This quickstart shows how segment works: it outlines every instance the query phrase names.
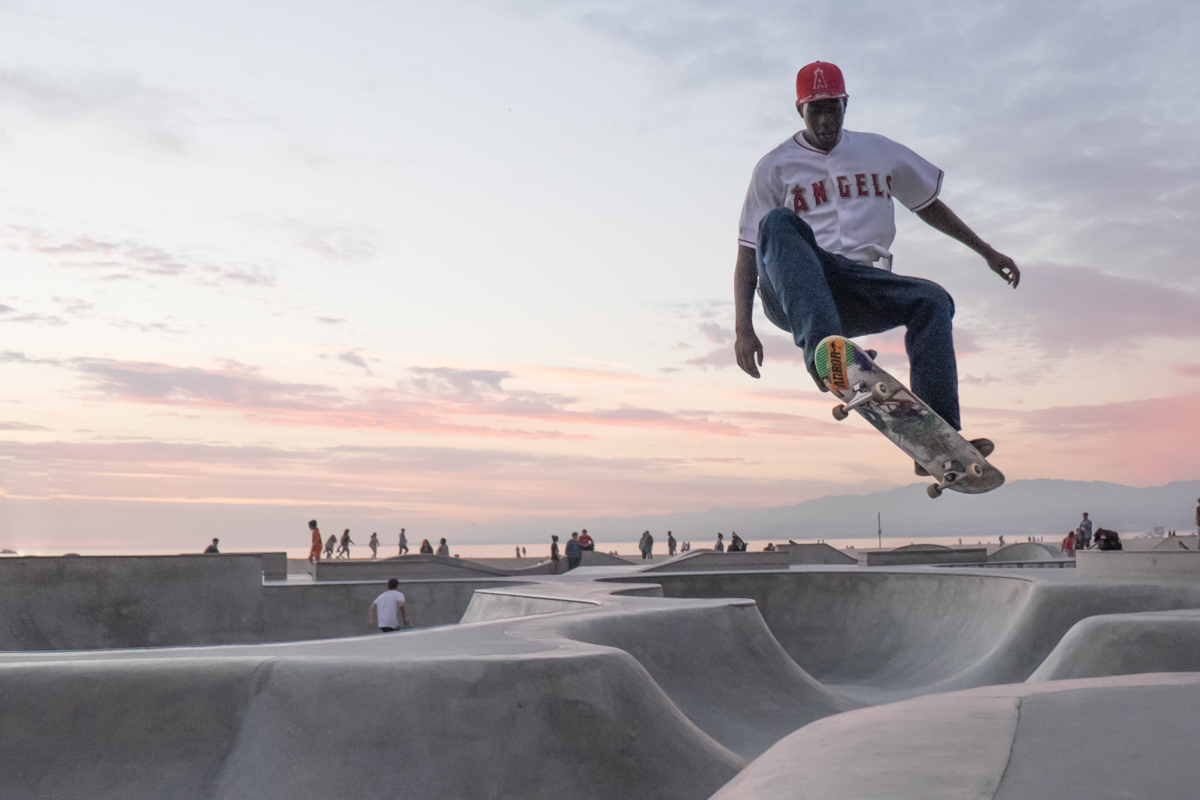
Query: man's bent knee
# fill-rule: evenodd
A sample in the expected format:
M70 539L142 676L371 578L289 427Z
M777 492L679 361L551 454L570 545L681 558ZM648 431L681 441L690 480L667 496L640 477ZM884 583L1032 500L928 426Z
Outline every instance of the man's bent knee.
M952 296L942 287L929 281L923 288L920 299L922 305L928 313L934 316L953 319L955 311L955 306Z

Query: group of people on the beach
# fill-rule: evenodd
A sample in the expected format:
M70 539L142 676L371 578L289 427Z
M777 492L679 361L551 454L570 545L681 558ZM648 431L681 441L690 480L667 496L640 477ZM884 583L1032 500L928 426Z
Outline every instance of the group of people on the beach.
M322 553L327 560L338 558L350 558L350 545L355 544L350 537L350 529L345 529L340 539L332 534L324 541L316 520L310 520L308 524L311 534L311 546L308 561L315 564L321 560ZM422 541L419 550L420 554L449 556L450 552L447 539L442 537L436 551L427 538ZM373 532L367 544L371 551L370 559L377 559L380 542L377 532ZM409 553L408 541L405 528L401 528L399 536L399 555L405 555Z
M1068 531L1061 544L1061 552L1069 556L1074 556L1077 551L1081 550L1090 549L1094 546L1098 550L1122 550L1123 546L1117 532L1101 528L1097 529L1093 535L1093 525L1088 512L1083 512L1081 521L1075 530Z

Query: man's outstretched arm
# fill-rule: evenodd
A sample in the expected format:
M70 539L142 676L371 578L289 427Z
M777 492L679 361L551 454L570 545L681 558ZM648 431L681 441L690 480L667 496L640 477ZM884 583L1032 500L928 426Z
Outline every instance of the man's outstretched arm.
M966 245L984 258L991 270L999 275L1014 288L1018 286L1020 278L1020 270L1012 259L998 252L979 237L946 205L939 198L925 208L915 212L921 219L934 228Z
M734 280L735 300L735 352L738 365L745 372L755 378L760 378L759 367L763 360L763 347L753 329L753 302L758 279L757 273L756 250L739 244Z

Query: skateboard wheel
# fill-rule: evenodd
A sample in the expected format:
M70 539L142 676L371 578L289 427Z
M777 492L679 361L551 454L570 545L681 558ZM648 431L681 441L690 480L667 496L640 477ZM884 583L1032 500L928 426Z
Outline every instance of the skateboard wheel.
M885 400L891 395L885 382L879 381L872 388L873 399L878 402Z
M978 478L983 475L983 469L980 464L973 463L969 465L967 472L974 477Z
M842 421L846 419L849 415L849 412L845 405L837 405L832 410L832 414L835 420Z
M943 489L937 484L931 484L927 486L927 493L929 497L935 499L941 496Z

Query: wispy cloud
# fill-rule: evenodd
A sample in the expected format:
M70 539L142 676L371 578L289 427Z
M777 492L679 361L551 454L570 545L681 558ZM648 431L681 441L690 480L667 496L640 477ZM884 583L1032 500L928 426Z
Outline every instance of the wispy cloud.
M692 411L678 412L627 405L610 408L581 408L578 398L560 394L508 388L503 384L516 376L503 370L415 367L410 370L412 377L389 387L360 389L353 396L333 386L275 380L257 369L235 362L225 362L219 369L99 358L41 359L10 351L0 353L0 362L41 364L70 369L83 377L87 396L108 401L170 406L178 408L240 411L249 423L276 426L365 429L525 439L590 438L586 428L595 426L658 429L723 436L746 436L744 428L717 412ZM549 426L575 426L579 431L571 433Z
M11 249L26 251L45 257L49 264L58 267L94 270L105 280L123 280L148 277L184 278L203 285L271 286L276 281L273 272L263 267L225 265L212 263L211 259L171 251L155 245L128 239L119 239L83 234L69 234L28 226L10 225L6 228L4 238Z
M9 113L18 110L40 119L61 122L101 122L147 149L175 156L194 157L201 151L196 130L201 120L212 118L214 113L191 94L149 83L132 76L115 74L99 75L95 73L71 77L55 76L34 70L0 69L0 110Z
M353 351L344 351L336 356L337 359L352 366L359 368L368 374L372 374L367 362L357 353Z
M9 306L0 305L0 322L23 323L54 326L62 326L66 324L66 320L58 316L32 312L21 313Z

